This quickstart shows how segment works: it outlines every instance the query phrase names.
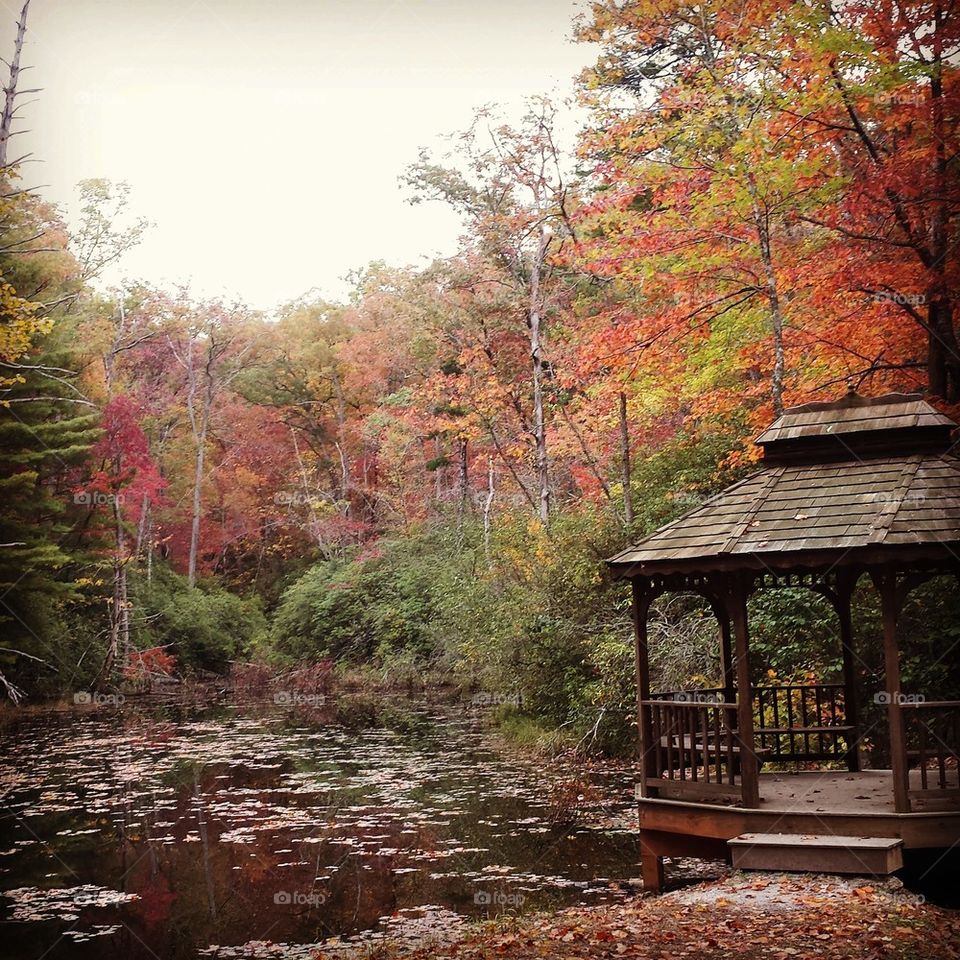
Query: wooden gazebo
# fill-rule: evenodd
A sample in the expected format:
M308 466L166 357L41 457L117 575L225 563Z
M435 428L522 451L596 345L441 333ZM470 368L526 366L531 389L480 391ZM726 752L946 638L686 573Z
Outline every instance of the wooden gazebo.
M816 868L858 873L889 873L901 866L903 848L948 848L960 842L960 701L925 700L921 691L901 691L898 618L910 589L943 574L960 577L960 461L953 446L956 424L916 396L895 394L869 400L852 393L839 401L791 407L756 440L764 452L760 469L607 561L616 575L631 581L636 639L640 765L638 796L643 878L648 889L663 885L662 856L725 856L742 867ZM748 600L755 590L805 586L827 598L837 613L843 682L753 686L749 656ZM670 590L703 595L718 619L723 684L713 689L650 692L647 614L654 599ZM851 624L851 593L864 574L876 585L882 610L884 683L864 695L885 706L890 769L861 771L861 728L857 678L858 646ZM960 658L945 642L943 657Z

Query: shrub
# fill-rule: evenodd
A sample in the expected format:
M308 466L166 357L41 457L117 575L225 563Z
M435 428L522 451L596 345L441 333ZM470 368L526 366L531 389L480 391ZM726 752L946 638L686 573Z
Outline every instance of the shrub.
M165 646L184 671L206 670L225 673L231 660L245 654L266 631L266 622L258 601L245 599L223 589L213 581L203 583L192 589L188 587L185 578L166 568L155 569L151 584L138 584L138 593L143 612L144 627L138 632L137 643L141 648Z

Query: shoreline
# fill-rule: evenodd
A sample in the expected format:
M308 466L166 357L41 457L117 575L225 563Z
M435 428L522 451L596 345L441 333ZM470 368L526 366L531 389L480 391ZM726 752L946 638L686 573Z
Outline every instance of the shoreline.
M686 956L717 958L817 957L826 960L868 960L888 958L907 960L949 960L960 957L960 913L926 903L923 897L906 891L899 880L825 875L734 872L723 878L685 886L658 896L644 895L619 903L569 908L558 912L501 917L464 926L448 934L412 944L401 936L362 946L320 944L314 960L366 957L370 960L449 958L480 960L491 957L525 960L532 958L672 958ZM280 946L274 956L288 956Z

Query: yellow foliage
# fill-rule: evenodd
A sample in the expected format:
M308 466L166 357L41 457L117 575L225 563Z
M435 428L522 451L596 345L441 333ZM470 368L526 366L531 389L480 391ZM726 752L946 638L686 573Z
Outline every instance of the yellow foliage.
M38 318L36 314L39 304L28 301L18 296L12 285L0 278L0 362L7 364L15 363L28 351L35 336L47 332L50 326L50 319ZM12 376L0 376L0 387L22 382L23 378L18 375Z

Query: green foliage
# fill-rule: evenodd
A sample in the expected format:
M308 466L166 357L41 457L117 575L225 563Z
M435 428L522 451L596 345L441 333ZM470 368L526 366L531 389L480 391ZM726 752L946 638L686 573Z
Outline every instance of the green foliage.
M17 685L29 690L51 670L71 671L64 635L64 615L70 600L77 597L82 584L96 578L87 551L92 542L86 530L91 511L75 503L74 491L64 475L79 468L98 434L96 413L74 402L68 384L25 370L19 381L6 387L0 407L0 544L0 626L7 646L44 660L48 666L40 670L26 658L8 654L0 660L0 669ZM61 353L38 352L36 361L59 367L69 362Z
M188 672L198 670L225 672L229 660L240 658L247 654L266 632L266 621L258 601L247 600L225 590L212 581L201 581L195 589L188 588L185 578L164 567L154 570L151 582L139 585L138 593L146 626L138 633L137 642L140 647L165 646L176 657L179 669Z
M89 689L96 676L106 650L106 637L102 627L105 617L102 597L97 596L90 601L81 597L73 601L53 600L43 590L17 595L16 608L23 619L18 624L24 629L29 626L31 633L17 640L16 648L40 658L36 661L8 652L0 653L0 670L20 688L32 696L52 697L69 696L76 691ZM8 645L14 633L4 633L4 646Z
M561 748L575 746L575 739L570 729L560 729L512 706L502 706L494 712L493 719L501 735L508 739L514 744L542 753L557 753Z
M592 639L590 657L595 677L586 690L588 703L598 708L596 725L587 732L590 737L589 748L617 755L632 755L636 744L636 659L632 631L625 627L619 631L602 634Z
M751 637L750 642L751 666L756 679L772 669L781 679L812 670L820 679L838 680L841 676L842 662L836 613L828 601L809 590L800 587L757 592L751 601L749 609Z
M929 700L960 700L960 656L956 655L960 647L960 595L955 577L941 576L916 588L908 598L901 615L900 632L904 639L901 657L902 688L904 692L921 694Z
M317 564L285 592L271 626L271 643L278 652L297 659L329 658L355 664L373 661L386 679L415 676L418 663L451 674L463 685L479 687L508 701L519 696L520 706L510 713L509 730L537 740L542 729L557 730L588 748L630 753L635 741L634 654L626 588L608 578L602 561L621 547L628 534L611 506L576 503L555 512L549 533L524 509L504 511L496 515L488 568L479 522L471 517L457 529L452 520L427 523L380 543L378 557ZM721 462L733 445L727 428L681 435L638 464L634 486L644 491L634 532L636 536L691 508L732 478ZM681 630L690 614L689 604L662 617L679 617ZM702 657L687 657L685 648L679 656L684 666L701 663ZM668 644L661 655L671 660Z
M274 618L271 633L272 642L282 654L295 658L327 658L356 663L376 658L382 661L400 650L424 660L435 652L435 621L445 607L449 577L457 571L450 566L452 551L443 543L447 530L424 528L405 538L381 542L380 556L348 562L330 561L316 565L284 592Z

